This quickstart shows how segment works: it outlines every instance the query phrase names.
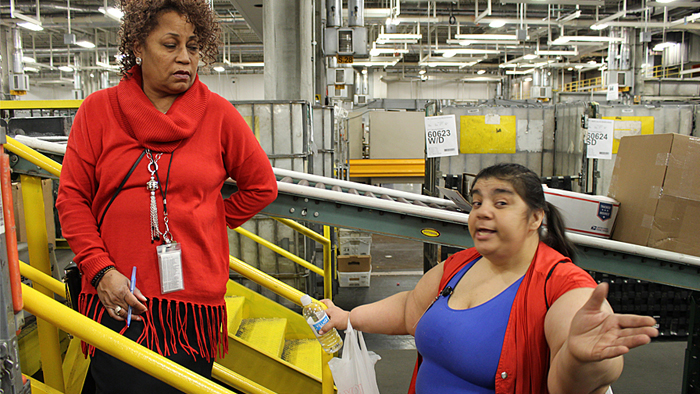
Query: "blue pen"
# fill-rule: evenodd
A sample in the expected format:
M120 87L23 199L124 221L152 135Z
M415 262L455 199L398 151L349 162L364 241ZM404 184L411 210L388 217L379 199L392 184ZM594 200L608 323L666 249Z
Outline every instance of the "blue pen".
M133 295L135 289L136 275L136 271L137 267L135 265L132 270L130 290ZM132 307L133 306L129 305L128 310L127 320L126 323L127 327L130 325L132 316Z

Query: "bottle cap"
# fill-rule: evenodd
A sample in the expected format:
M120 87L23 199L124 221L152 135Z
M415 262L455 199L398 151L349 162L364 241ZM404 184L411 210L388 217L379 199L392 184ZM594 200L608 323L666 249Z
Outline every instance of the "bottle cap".
M306 306L312 303L312 300L310 296L306 294L302 296L300 300L302 304L302 306Z

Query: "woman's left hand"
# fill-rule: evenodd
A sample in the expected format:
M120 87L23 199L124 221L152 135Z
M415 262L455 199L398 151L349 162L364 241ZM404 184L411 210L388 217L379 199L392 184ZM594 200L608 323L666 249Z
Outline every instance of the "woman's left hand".
M615 314L605 302L608 292L608 283L601 283L595 289L586 303L575 315L571 323L568 340L568 348L572 356L582 363L599 361L616 357L627 353L630 349L647 344L651 341L651 337L657 337L656 320L648 316Z

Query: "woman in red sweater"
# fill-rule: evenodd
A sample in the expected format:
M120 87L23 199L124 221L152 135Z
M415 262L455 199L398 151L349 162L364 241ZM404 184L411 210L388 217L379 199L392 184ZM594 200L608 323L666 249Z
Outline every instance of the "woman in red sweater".
M607 284L596 285L590 275L570 262L575 247L565 237L563 222L555 207L545 201L539 176L519 164L500 164L482 170L476 177L470 193L474 204L468 220L475 247L455 254L426 273L412 291L400 293L375 303L357 307L349 313L325 300L330 321L323 329L345 329L349 318L358 330L374 333L414 335L420 356L411 385L411 393L527 394L566 393L603 394L620 375L623 364L622 355L632 348L648 343L658 332L652 317L614 314L606 300ZM546 216L547 232L541 234L541 226Z
M63 164L57 206L65 238L75 253L75 260L82 274L82 291L79 297L80 311L106 326L209 378L215 357L226 352L227 336L224 298L228 276L228 242L226 226L236 228L277 198L276 180L267 156L242 117L227 100L209 91L196 75L200 59L210 64L216 56L220 31L207 0L125 0L120 49L123 78L118 86L95 92L84 101L74 119ZM84 343L84 351L92 355L91 370L99 393L170 393L175 389ZM238 191L224 201L221 195L222 183L230 177L237 182ZM130 277L136 268L136 286L132 293Z

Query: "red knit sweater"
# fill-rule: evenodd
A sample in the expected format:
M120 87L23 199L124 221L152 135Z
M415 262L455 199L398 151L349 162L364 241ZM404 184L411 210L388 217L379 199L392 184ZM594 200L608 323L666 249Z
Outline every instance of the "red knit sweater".
M235 229L275 199L277 193L276 180L267 157L242 117L228 101L213 93L197 78L191 88L176 99L166 115L159 112L142 91L140 68L134 67L131 78L122 80L118 86L93 93L84 101L74 119L64 160L57 203L63 234L76 254L75 260L83 275L81 311L100 322L104 310L96 300L96 289L89 283L94 275L107 265L113 265L128 278L133 266L137 266L137 286L148 299L157 298L163 302L185 303L188 313L194 313L203 336L204 332L213 348L200 350L206 358L213 358L219 345L226 346L226 323L224 301L228 271L229 250L226 225ZM167 190L167 203L170 230L175 241L182 245L184 290L162 295L155 244L151 243L149 214L150 196L145 186L150 177L147 167L150 162L145 155L107 212L100 230L97 223L111 197L145 147L163 154L158 164L161 189L156 192L160 231L164 230L162 189L166 180L170 159L173 154ZM236 180L239 191L223 201L220 190L228 176ZM155 330L149 323L150 309L145 318L146 328L138 342L152 343ZM176 328L179 316L168 317ZM177 336L172 325L165 331ZM159 349L155 351L167 355L170 349Z

